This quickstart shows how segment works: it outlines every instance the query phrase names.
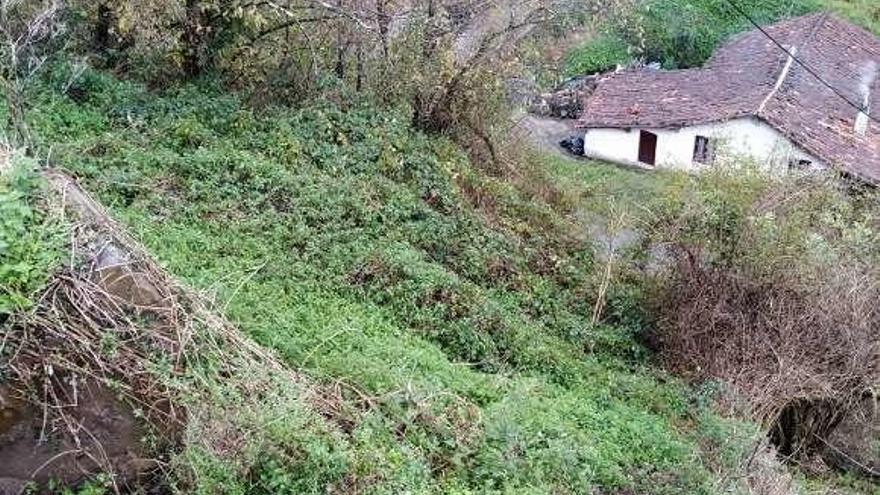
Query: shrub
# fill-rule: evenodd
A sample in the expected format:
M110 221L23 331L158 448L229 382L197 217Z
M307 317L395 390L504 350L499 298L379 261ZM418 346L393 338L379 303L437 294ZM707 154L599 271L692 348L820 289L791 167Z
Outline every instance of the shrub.
M10 170L4 171L0 168L0 319L12 312L28 309L32 303L32 298L44 285L60 258L60 249L63 239L57 220L34 206L40 202L40 182L29 161L17 160ZM0 153L0 166L4 157Z
M650 62L661 62L665 68L683 68L699 66L710 57L716 45L732 34L752 28L748 20L730 6L713 0L651 0L637 3L619 11L612 22L614 32L628 43L636 54ZM801 15L819 7L814 0L740 0L739 5L758 23L769 23L788 16Z
M754 416L766 424L775 424L774 437L783 454L812 450L819 436L823 438L850 404L870 391L880 379L880 371L875 358L880 349L877 331L880 326L880 272L877 263L880 252L880 233L877 229L877 197L872 193L855 200L842 191L836 181L822 177L768 178L753 170L730 168L693 179L687 187L669 193L676 197L665 214L655 219L654 241L666 246L668 267L654 299L658 340L667 365L695 379L718 378L730 384L750 402Z
M604 34L592 40L586 44L568 53L566 57L564 72L566 77L572 77L580 75L604 72L613 69L619 64L624 64L630 61L632 57L629 52L629 47L625 41L613 34Z

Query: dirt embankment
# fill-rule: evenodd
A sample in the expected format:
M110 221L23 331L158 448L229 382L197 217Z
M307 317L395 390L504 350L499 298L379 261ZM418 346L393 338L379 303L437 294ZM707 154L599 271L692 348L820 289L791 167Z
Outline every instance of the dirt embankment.
M43 487L52 480L65 485L74 484L89 474L110 471L127 480L149 473L154 466L153 462L144 458L140 440L146 432L131 407L118 399L112 390L94 381L76 383L71 375L67 386L59 387L54 393L63 394L68 403L64 405L66 426L49 423L54 414L18 398L10 388L0 388L0 401L3 405L0 415L0 494L18 494L32 481Z
M173 289L161 286L159 278L150 276L150 270L136 262L125 241L101 208L68 177L57 171L43 174L51 187L47 207L57 209L76 222L71 225L71 263L60 267L33 311L11 316L5 325L3 369L9 374L0 388L0 494L18 494L33 487L46 491L51 484L70 487L98 473L113 474L107 482L116 491L149 475L159 467L146 450L143 439L151 434L171 439L177 420L159 428L156 413L165 408L166 419L173 419L166 402L142 403L151 397L135 382L147 380L131 355L123 351L127 339L146 340L146 335L134 335L132 320L150 321L158 336L171 328L169 298ZM126 377L123 370L133 372Z

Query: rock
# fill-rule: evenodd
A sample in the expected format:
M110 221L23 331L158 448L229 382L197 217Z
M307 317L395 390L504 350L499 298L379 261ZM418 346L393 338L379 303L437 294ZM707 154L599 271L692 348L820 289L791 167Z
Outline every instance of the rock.
M527 79L519 78L515 78L507 80L505 90L507 98L511 103L521 106L529 106L535 103L538 93L538 89L534 82Z
M545 116L566 119L575 119L579 117L583 108L583 101L591 95L596 88L599 76L582 76L565 81L553 92L539 95L534 98L528 108L530 113Z
M89 246L94 253L93 281L109 294L140 309L154 310L159 309L167 309L168 300L145 273L137 268L129 253L118 244L111 233L102 235ZM75 211L80 220L99 232L107 228L113 228L113 223L103 207L95 201L68 176L60 171L50 169L43 172L43 176L63 199L66 207Z
M118 247L111 243L104 246L95 257L95 266L94 277L97 284L108 293L132 305L143 308L156 308L164 305L165 299L149 278L143 273L137 271L130 260Z

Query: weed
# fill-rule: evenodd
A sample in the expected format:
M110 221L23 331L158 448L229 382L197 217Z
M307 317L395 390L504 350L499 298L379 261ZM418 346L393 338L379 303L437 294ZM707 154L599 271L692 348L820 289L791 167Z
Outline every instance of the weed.
M490 175L473 165L450 142L411 131L406 113L353 103L345 110L323 100L301 109L275 108L256 114L229 94L218 94L209 87L185 86L165 94L151 94L101 75L87 74L87 98L71 99L46 85L35 108L34 127L60 163L80 176L169 270L214 301L214 308L288 365L319 384L316 402L292 385L266 377L256 391L277 390L280 397L223 386L209 377L228 367L222 352L203 355L187 368L202 387L186 388L192 400L183 449L174 461L180 472L175 482L200 493L493 493L576 493L599 489L648 489L653 493L707 492L711 475L691 454L700 447L681 427L691 420L685 387L640 365L639 320L628 316L641 297L635 292L609 292L609 319L592 326L591 310L595 295L592 246L572 216L558 213L535 188ZM545 197L590 197L572 179L569 192ZM492 209L471 200L473 191L488 191ZM261 374L246 366L234 376ZM115 118L121 108L131 118ZM108 340L101 352L114 351Z
M32 162L14 156L11 168L5 171L0 167L0 319L14 312L27 310L32 306L34 297L41 291L51 273L58 266L64 239L64 230L59 219L41 207L41 183L37 176Z

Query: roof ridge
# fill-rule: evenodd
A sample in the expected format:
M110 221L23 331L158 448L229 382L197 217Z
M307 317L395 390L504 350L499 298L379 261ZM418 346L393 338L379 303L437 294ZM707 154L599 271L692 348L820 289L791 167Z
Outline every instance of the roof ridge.
M809 35L805 39L803 43L803 48L806 48L809 42L813 40L820 29L823 28L826 23L832 16L829 11L823 11L814 24L810 31Z
M759 105L755 112L755 116L760 116L769 102L776 94L783 85L789 74L794 61L799 51L803 52L808 46L810 42L814 39L820 28L824 26L830 16L829 12L825 11L820 13L815 14L817 18L807 35L799 45L793 45L786 50L788 57L774 85Z

